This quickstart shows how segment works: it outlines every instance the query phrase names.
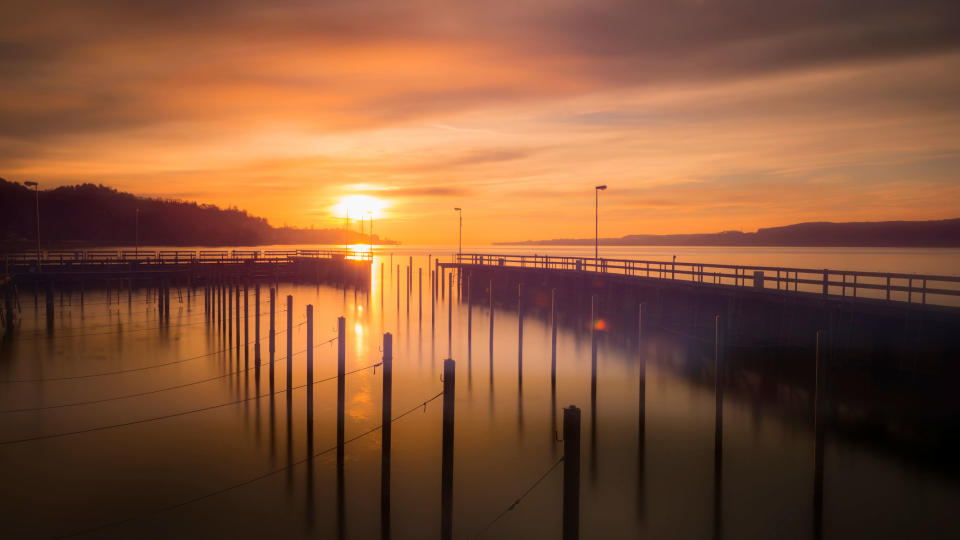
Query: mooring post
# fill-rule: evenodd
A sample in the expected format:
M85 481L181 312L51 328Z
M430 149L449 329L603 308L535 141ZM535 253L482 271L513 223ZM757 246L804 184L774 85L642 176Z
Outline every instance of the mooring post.
M249 305L248 284L245 282L243 292L244 304L243 302L244 332L244 368L248 370L249 364Z
M169 281L165 281L164 292L165 297L164 300L164 315L166 320L169 321L170 313L170 298Z
M726 345L725 326L726 321L721 319L718 314L715 318L715 393L716 400L715 439L714 478L714 489L713 530L715 538L722 538L722 441L723 437L722 418L724 359L724 349Z
M436 297L435 293L436 285L435 272L432 272L431 287L431 303L430 301L431 309L431 343L433 343L433 338L435 330L435 309Z
M338 317L338 338L337 393L338 397L337 414L337 451L338 463L343 463L344 443L344 430L345 422L344 418L345 410L345 335L345 317Z
M441 539L446 540L452 539L453 478L454 442L455 368L455 361L449 358L443 361L443 402L442 425L442 458L441 503L442 512L441 525Z
M406 313L408 324L409 327L410 307L410 302L411 288L410 284L412 279L411 274L411 268L408 266L406 273L407 280L406 278L407 285L405 289L406 303Z
M308 458L313 457L308 454L312 450L313 444L313 377L314 373L313 366L313 305L306 305L306 324L307 328L306 345L306 375L307 379L306 386L306 418ZM288 402L291 398L291 391L288 385L287 394ZM288 307L293 304L288 295ZM290 369L290 365L288 361L288 370Z
M241 326L240 293L240 288L239 284L235 284L234 292L235 300L235 336L237 351L237 364L239 368L239 364L241 339L241 334L240 330Z
M397 305L398 327L399 325L399 321L400 299L400 293L401 281L400 270L400 266L398 263L397 268L397 272L396 293Z
M467 313L467 327L468 361L472 355L472 315L471 292L471 280L472 276L468 274L466 279L467 297L466 295ZM468 374L469 376L469 369Z
M638 307L637 344L637 349L639 368L638 408L638 425L639 441L642 448L645 437L645 399L646 357L642 348L643 344L643 316L644 306L641 302Z
M598 336L599 308L599 303L598 294L593 294L591 301L591 399L595 404L597 393L597 373L598 369L597 364Z
M390 492L391 458L392 414L392 336L389 332L383 335L382 398L382 411L381 432L382 436L381 463L381 537L387 540L390 536Z
M254 335L254 355L255 365L259 369L261 359L260 350L260 337L261 333L260 328L260 321L261 317L260 306L260 285L256 283L254 293L255 298Z
M492 376L494 345L494 283L492 279L489 282L489 349L491 368L491 374Z
M227 288L227 318L228 342L228 346L231 350L233 347L233 334L234 318L233 314L234 296L234 290L232 286L228 285Z
M557 354L557 289L553 288L551 291L551 353L551 387L554 391L556 388L556 376Z
M448 303L448 356L452 357L452 311L453 295L448 293L447 297ZM452 273L449 275L451 286L452 287L452 280L453 276Z
M522 386L523 368L523 307L523 288L522 283L518 283L517 315L518 321L518 377L519 385Z
M287 347L286 378L287 399L289 402L292 398L292 384L293 362L293 299L292 295L287 295L287 328L286 343ZM312 342L312 332L308 336L308 342ZM308 311L308 316L312 315L312 307ZM311 348L309 344L307 348Z
M418 328L422 328L422 266L418 270Z
M384 283L385 279L384 270L384 264L385 263L381 262L380 267L380 296L381 312L384 302Z
M273 394L275 373L274 372L275 348L275 315L276 293L276 289L271 286L269 293L270 298L269 315L269 326L268 347L270 371L270 380L271 394Z
M825 360L823 352L824 344L824 334L822 330L818 330L816 334L815 364L814 409L814 482L813 505L813 539L818 540L822 538L823 510L823 484L824 462L824 430L826 418L824 405L825 389L824 383L825 377Z
M563 490L563 528L562 539L567 540L575 540L579 538L580 497L580 452L581 412L579 408L572 405L564 409L563 420L564 465Z
M441 267L440 279L441 277L441 300L444 299L446 290L446 273Z
M222 306L221 296L222 292L221 287L219 282L214 286L215 292L215 320L218 332L221 328Z

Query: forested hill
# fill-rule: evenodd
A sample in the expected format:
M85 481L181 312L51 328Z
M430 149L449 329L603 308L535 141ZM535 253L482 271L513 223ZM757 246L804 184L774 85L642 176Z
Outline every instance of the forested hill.
M84 184L39 191L41 226L40 236L44 247L76 245L131 245L135 243L136 210L140 209L140 245L203 245L214 246L310 243L315 244L342 244L345 238L343 229L317 229L277 228L270 226L266 219L249 215L245 211L234 208L222 209L216 206L183 201L140 197L100 185ZM32 188L0 178L0 248L17 249L32 246L35 239L35 195ZM351 230L349 237L350 243L368 243L370 237ZM374 243L391 243L374 235Z
M716 233L661 235L629 235L618 238L599 238L600 245L616 246L786 246L809 247L960 247L960 218L947 220L925 221L853 222L844 223L814 222L760 229L754 233L731 231ZM594 238L535 240L517 242L501 242L500 245L593 245Z

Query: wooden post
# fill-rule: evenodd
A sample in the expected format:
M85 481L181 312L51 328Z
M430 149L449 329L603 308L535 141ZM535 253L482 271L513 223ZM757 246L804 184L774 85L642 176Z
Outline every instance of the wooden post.
M240 287L237 283L234 290L235 294L235 330L236 338L235 336L237 351L237 364L239 368L239 365L241 337L240 329L241 325L240 296Z
M467 295L466 300L468 316L467 319L468 360L472 355L472 315L471 292L471 280L472 276L468 274L466 283L467 289Z
M382 398L382 412L381 431L382 435L381 464L381 538L390 539L390 495L391 461L392 413L392 336L389 332L383 335Z
M418 270L418 328L422 328L422 266Z
M380 295L381 313L384 303L384 283L385 279L384 270L384 264L385 263L381 262L380 267Z
M494 283L492 278L489 283L489 348L491 367L491 376L492 374L494 347Z
M641 302L638 307L637 344L637 351L639 363L639 378L638 401L638 419L639 441L642 448L645 438L645 401L646 357L643 350L643 316L644 306Z
M314 374L313 363L313 305L306 305L306 323L307 327L306 346L306 375L307 379L306 386L306 402L307 442L308 454L312 451L313 443L313 429L314 425L313 418L313 378ZM288 378L287 400L291 400L291 391L289 385L289 375ZM288 308L292 303L288 295ZM288 361L288 374L290 366ZM308 458L313 456L308 455Z
M270 370L270 380L271 394L273 393L274 385L274 379L275 375L274 371L275 349L275 320L276 288L270 287L269 326L268 347Z
M598 338L597 326L599 318L598 295L593 294L591 304L591 400L595 403L597 392L597 354L598 346L597 342Z
M245 283L244 287L243 296L244 301L243 305L244 329L244 366L245 370L249 368L249 303L248 284Z
M557 289L553 288L551 291L551 323L552 327L551 340L551 387L554 391L556 388L556 375L557 353Z
M579 408L572 405L564 409L563 420L564 463L563 494L563 540L575 540L579 538L580 490L580 453L581 413Z
M254 335L254 352L255 366L259 367L261 358L260 353L260 318L261 320L260 311L260 284L255 284L255 300Z
M338 463L343 463L344 447L345 381L345 334L345 317L338 317L338 338L337 393L338 397L337 414L337 453Z
M825 364L822 352L824 344L823 331L818 330L816 334L815 365L815 382L813 403L814 407L814 434L815 438L814 451L814 483L813 506L813 539L818 540L822 537L823 507L824 431L825 418L824 399L824 386Z
M714 382L714 394L716 398L716 416L714 424L714 444L713 448L714 466L719 470L723 461L723 371L724 365L723 352L726 345L725 334L721 326L720 316L716 315L713 320L713 360Z
M292 398L292 384L293 362L293 299L292 295L287 295L287 328L286 343L287 347L286 378L287 399L289 402ZM312 341L312 333L308 333L308 355L312 356L312 348L310 344ZM312 308L308 308L308 317L312 316ZM312 369L311 365L308 369Z
M448 306L448 356L452 356L452 309L453 297L452 292L453 274L451 273L449 277L451 288L451 294L447 294Z
M411 273L411 269L409 266L406 270L406 278L407 285L405 289L406 301L406 314L409 328L410 306L410 299L412 278Z
M433 338L435 330L435 308L436 298L435 294L436 286L436 275L435 271L432 271L431 288L431 303L430 301L431 308L431 336L432 340L431 343L433 343Z
M518 329L518 384L522 387L523 367L523 307L523 290L522 283L518 283L518 298L517 307Z
M445 359L443 367L443 401L442 424L442 458L441 503L442 512L441 525L441 539L446 540L452 539L453 476L454 442L454 424L455 384L455 362L451 359Z
M169 281L165 282L164 291L165 298L164 299L164 316L167 321L169 321L170 311L170 298Z
M227 306L227 315L226 320L228 349L233 349L233 287L227 286L226 302Z

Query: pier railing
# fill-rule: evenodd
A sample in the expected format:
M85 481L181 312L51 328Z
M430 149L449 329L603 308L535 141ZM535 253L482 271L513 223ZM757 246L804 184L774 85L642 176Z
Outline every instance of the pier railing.
M85 264L138 263L167 265L172 264L201 263L235 263L252 261L263 262L287 262L302 258L319 259L342 259L372 261L373 255L371 251L356 251L307 249L285 250L149 250L118 249L116 250L46 250L41 252L40 265ZM37 252L20 252L0 255L0 261L10 264L37 264Z
M588 272L687 282L726 287L744 288L858 298L869 298L886 301L954 306L960 306L960 276L953 276L781 267L716 264L708 263L577 257L564 256L489 254L454 254L454 261L460 264L480 265Z

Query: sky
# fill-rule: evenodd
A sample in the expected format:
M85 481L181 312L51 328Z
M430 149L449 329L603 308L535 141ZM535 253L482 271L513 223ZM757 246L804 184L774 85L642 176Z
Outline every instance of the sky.
M43 188L91 181L142 195L183 199L243 208L275 225L342 227L344 202L376 199L374 232L407 243L456 243L456 207L463 207L464 243L594 236L594 185L608 185L600 198L600 237L754 229L807 221L866 221L960 217L960 3L955 0L701 0L271 1L0 1L0 176L12 181L38 180Z

